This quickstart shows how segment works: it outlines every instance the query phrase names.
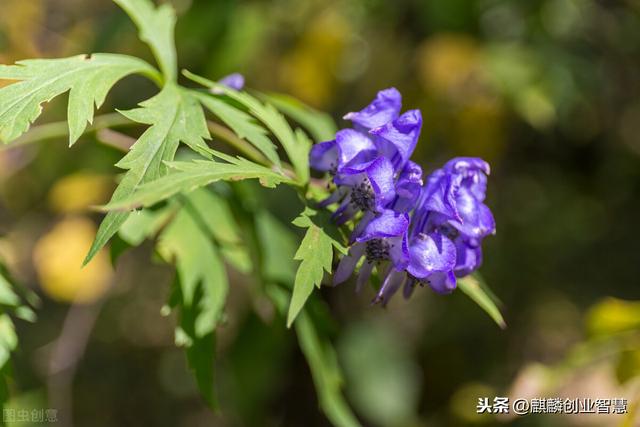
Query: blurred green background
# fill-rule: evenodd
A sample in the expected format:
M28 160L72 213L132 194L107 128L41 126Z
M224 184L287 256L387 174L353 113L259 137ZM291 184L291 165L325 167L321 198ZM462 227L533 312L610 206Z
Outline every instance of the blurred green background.
M333 338L345 376L345 394L365 426L640 426L640 225L640 2L580 0L341 0L172 0L179 16L176 32L180 66L214 79L235 71L244 73L250 88L288 93L332 114L342 127L341 114L364 107L379 89L395 85L403 94L405 108L421 108L425 122L415 158L429 171L453 156L481 156L492 164L488 200L497 220L498 235L485 240L485 262L480 272L501 300L509 328L503 331L460 292L444 298L423 288L408 301L398 297L385 310L368 305L373 292L356 295L351 284L321 290L335 321ZM58 408L61 426L70 410L77 426L328 426L319 411L310 374L293 336L274 320L273 310L254 294L250 278L233 271L227 322L218 337L217 388L222 411L213 414L200 400L181 351L173 346L173 319L160 316L173 275L171 269L154 261L149 243L126 253L113 269L106 251L81 271L79 267L100 218L87 207L107 201L115 183L117 151L86 137L70 150L62 139L0 152L0 255L16 278L43 296L36 323L17 322L21 343L13 362L12 408ZM55 57L102 51L134 54L153 60L124 13L108 0L2 0L0 7L0 64L31 57ZM478 397L628 398L628 415L494 417L475 414ZM129 108L154 93L153 85L135 77L119 82L103 110ZM283 190L255 202L271 204L283 227L299 213L294 195ZM64 99L49 104L41 122L65 120ZM81 356L77 363L65 364L75 353ZM69 305L75 299L88 304Z

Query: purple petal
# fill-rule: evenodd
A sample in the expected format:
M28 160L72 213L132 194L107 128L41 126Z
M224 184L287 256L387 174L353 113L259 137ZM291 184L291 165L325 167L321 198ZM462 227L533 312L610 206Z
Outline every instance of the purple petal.
M456 184L450 174L445 173L442 169L438 169L430 175L420 197L418 204L419 215L423 216L430 212L436 212L443 215L448 218L456 220L460 220L456 207L455 200L455 194L457 190Z
M245 81L244 76L239 73L232 73L220 79L219 83L228 87L236 90L240 90L244 87Z
M466 241L462 239L457 239L456 246L457 253L456 258L455 275L458 277L464 277L479 268L482 262L482 251L480 245L471 245Z
M409 161L400 175L396 184L396 198L393 204L393 209L399 212L409 212L415 207L422 190L422 170L420 166L411 161Z
M377 150L375 145L368 136L352 129L345 129L336 133L336 142L338 146L339 156L338 169L352 164L368 162L376 158Z
M364 286L369 280L374 264L370 262L364 262L360 270L357 278L356 287L356 292L360 292Z
M460 231L464 235L475 238L480 238L495 233L495 221L491 211L486 205L475 198L471 190L463 187L459 189L456 199L456 207L461 219L460 223L452 221L452 225Z
M312 146L309 157L310 166L314 169L325 172L338 170L339 148L335 140L332 141L322 142Z
M394 200L396 194L395 189L394 171L391 163L385 157L379 157L366 170L367 176L376 196L376 206L379 210L383 208L389 203Z
M333 284L334 286L344 282L352 275L356 265L364 253L365 245L363 244L355 244L349 249L349 254L343 257L340 262L334 274L333 279Z
M417 283L418 283L416 279L412 277L408 277L406 281L405 282L403 290L403 295L405 299L409 299L413 292L415 288Z
M490 167L488 163L479 158L462 157L452 159L446 163L443 169L456 177L457 181L461 187L465 187L470 189L478 201L483 201L486 193L487 177L490 173Z
M442 294L447 294L452 292L456 287L456 277L452 271L442 272L432 274L428 279L430 287L436 292Z
M437 232L428 234L422 233L412 239L409 249L409 253L410 261L407 270L411 275L419 279L425 279L436 272L444 272L453 270L456 263L456 248L453 242L448 238Z
M380 152L385 156L391 160L393 164L397 169L401 169L411 156L419 138L422 125L422 118L420 110L411 110L406 112L396 119L382 126L371 130L370 133L377 136L376 143Z
M404 167L400 175L399 179L405 179L412 182L418 182L422 183L423 170L422 170L421 166L414 162L409 160Z
M402 102L401 95L395 88L389 88L378 92L377 96L369 105L359 112L351 112L345 115L344 119L349 120L361 128L367 130L381 126L397 118L400 111Z
M409 249L408 244L407 233L404 233L400 236L394 237L387 239L390 246L389 254L392 262L394 266L397 270L405 270L409 263Z
M470 157L458 157L450 160L445 164L444 169L450 172L455 173L465 174L470 172L473 173L480 171L487 175L491 174L490 173L490 167L488 163L482 159L478 158Z
M397 291L402 285L406 279L406 274L402 271L392 269L385 279L380 289L373 302L374 303L381 303L383 307L387 305L390 299Z
M363 231L361 235L356 238L356 241L363 242L373 239L401 236L407 231L409 223L409 216L406 214L396 212L392 210L384 210L375 218L370 221Z
M233 73L219 79L218 83L232 89L236 90L240 90L244 87L245 81L244 76L239 73ZM222 94L222 91L214 88L210 91L215 94Z

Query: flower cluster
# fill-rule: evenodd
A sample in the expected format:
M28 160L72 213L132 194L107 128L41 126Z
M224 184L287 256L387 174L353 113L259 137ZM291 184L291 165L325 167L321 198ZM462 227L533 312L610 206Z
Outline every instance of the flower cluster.
M401 114L401 95L395 88L389 88L379 92L374 100L365 109L343 116L354 124L351 128L338 131L334 140L316 144L310 152L310 164L315 170L331 173L335 191L319 205L324 207L338 203L332 219L339 225L353 219L357 220L350 239L350 252L340 262L334 276L334 284L342 283L350 277L360 261L364 257L357 279L357 290L368 281L375 265L382 279L382 285L374 301L385 305L401 287L407 299L417 284L427 284L438 293L449 293L455 289L457 277L463 277L478 268L482 260L481 243L484 237L495 232L495 223L491 212L484 202L489 165L479 158L454 158L423 180L423 169L410 159L420 135L423 120L419 110L410 110Z

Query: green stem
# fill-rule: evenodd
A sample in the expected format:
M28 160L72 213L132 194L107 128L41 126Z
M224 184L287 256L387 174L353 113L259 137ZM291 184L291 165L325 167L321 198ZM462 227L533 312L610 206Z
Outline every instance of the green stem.
M62 138L67 137L69 132L67 121L59 121L33 127L26 133L11 143L4 145L0 145L0 151L30 144L43 140ZM135 123L118 113L110 113L95 117L92 125L88 126L84 133L96 132L101 129L135 125Z
M239 137L229 129L217 123L211 121L207 121L208 128L211 134L221 139L250 159L265 166L271 166L271 163L261 153L245 140Z

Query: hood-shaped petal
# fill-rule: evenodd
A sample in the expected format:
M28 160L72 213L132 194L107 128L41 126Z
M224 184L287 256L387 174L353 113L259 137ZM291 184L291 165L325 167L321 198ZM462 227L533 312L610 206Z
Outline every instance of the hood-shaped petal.
M359 112L351 112L345 115L344 119L352 121L358 129L367 130L381 126L397 118L401 109L402 103L402 97L398 90L393 87L379 91L375 99L369 105Z
M339 149L335 140L317 143L311 147L309 161L311 167L316 170L324 172L332 171L333 172L337 171L339 155Z
M377 149L374 143L367 135L352 129L343 129L336 133L336 142L338 149L338 170L344 167L356 164L364 163L372 161L377 156Z
M423 188L417 208L419 217L423 217L432 211L454 220L460 220L457 210L456 205L455 195L457 191L457 184L450 174L445 173L443 169L438 169L431 174Z
M428 279L428 283L431 289L438 293L443 294L448 294L454 291L456 287L456 275L451 271L446 272L440 272L432 274Z
M456 266L456 246L450 239L437 232L427 234L423 232L414 237L410 243L409 250L410 261L407 270L410 274L419 279L428 279L433 273L451 271Z
M388 209L383 211L370 221L360 235L355 240L359 242L362 242L374 239L389 238L404 235L408 229L409 223L409 216L405 213L399 213Z
M464 277L479 268L482 262L482 250L480 245L471 245L464 239L456 239L456 265L454 270L457 277Z
M456 222L452 221L451 224L463 234L472 238L481 238L491 234L495 233L495 221L491 211L485 204L476 199L471 189L462 187L457 191L456 202L456 207L462 222Z
M420 135L422 124L422 118L420 110L409 110L394 120L370 131L370 133L377 137L375 140L379 151L386 157L390 159L397 170L401 170L410 158L414 150Z
M476 199L483 201L486 193L487 177L490 173L490 167L488 163L480 158L466 157L458 157L447 162L442 169L454 176L460 187L465 187L470 189Z
M393 209L399 212L409 212L414 209L422 190L422 168L410 160L405 166L398 179L396 185L396 198L393 204Z

